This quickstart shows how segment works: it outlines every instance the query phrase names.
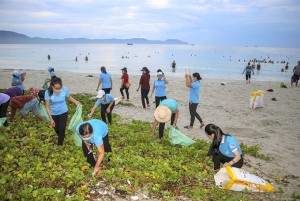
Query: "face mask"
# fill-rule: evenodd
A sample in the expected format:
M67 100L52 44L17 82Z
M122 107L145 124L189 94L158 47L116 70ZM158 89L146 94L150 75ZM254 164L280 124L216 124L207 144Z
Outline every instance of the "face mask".
M61 90L57 90L53 88L54 93L59 94Z

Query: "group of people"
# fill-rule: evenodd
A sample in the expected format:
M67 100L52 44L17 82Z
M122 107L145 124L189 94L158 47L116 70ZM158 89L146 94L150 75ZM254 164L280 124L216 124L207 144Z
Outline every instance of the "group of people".
M100 174L105 152L110 152L112 151L108 135L108 127L112 122L112 112L115 105L115 99L110 93L112 86L112 78L104 66L100 68L99 81L96 90L97 92L96 101L88 116L90 119L77 125L76 131L82 140L82 149L87 161L94 169L94 173ZM17 99L13 101L11 97L4 93L0 93L0 117L6 116L6 111L9 104L14 108L19 108L22 115L28 114L30 111L40 119L43 119L39 113L38 105L43 101L52 126L58 137L58 145L63 145L68 115L68 108L65 100L67 99L76 105L82 104L72 97L68 89L62 84L62 80L54 74L54 68L49 68L50 77L49 80L50 84L47 90L40 90L28 96L24 95L24 85L21 89L19 86L7 89L13 91L13 89L19 91L15 95ZM164 137L165 123L171 120L171 126L176 127L179 116L179 104L173 99L167 99L166 86L168 82L163 72L159 68L157 71L157 80L153 81L153 86L150 97L155 93L155 102L156 108L154 112L154 118L150 139L154 138L156 127L159 126L159 130L158 135L160 139ZM208 155L212 156L214 164L214 169L220 169L220 163L236 167L241 167L243 163L242 151L237 141L231 135L223 133L221 129L217 126L209 123L204 129L209 138L213 140ZM200 128L205 126L203 120L197 112L197 108L199 103L200 89L200 82L201 78L200 74L196 72L192 74L185 72L185 85L190 90L189 99L190 123L183 128L192 129L196 118L200 123ZM149 101L148 94L150 90L150 70L146 67L142 67L142 74L137 91L141 90L141 97L143 108L149 105ZM124 90L129 101L129 90L130 85L126 67L123 67L122 72L120 91L123 97ZM101 120L92 118L98 106L101 106ZM95 160L93 153L94 143L99 153L98 158ZM23 81L16 84L21 85L25 78L20 75ZM9 120L15 115L12 113ZM5 126L9 126L6 121Z

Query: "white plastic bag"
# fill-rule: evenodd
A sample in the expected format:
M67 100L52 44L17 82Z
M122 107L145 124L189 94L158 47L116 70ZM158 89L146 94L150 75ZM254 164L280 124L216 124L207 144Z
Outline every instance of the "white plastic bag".
M256 92L251 92L250 103L250 108L253 109L260 108L264 106L264 100L263 100L265 92L263 91L258 91Z
M215 182L217 186L223 189L231 190L236 191L241 191L245 189L252 192L274 192L275 190L273 186L269 183L263 179L246 171L242 169L228 166L225 167L227 168L224 167L219 170L214 176Z
M119 96L121 97L114 98L115 104L116 106L123 98L123 96Z

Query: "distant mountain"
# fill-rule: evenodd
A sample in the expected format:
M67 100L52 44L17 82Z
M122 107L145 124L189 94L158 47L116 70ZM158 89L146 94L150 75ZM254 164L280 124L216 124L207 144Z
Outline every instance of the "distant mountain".
M25 35L14 32L8 31L4 31L0 30L0 44L184 44L189 44L186 42L175 39L169 39L164 41L158 40L148 40L144 38L121 39L96 39L76 38L54 39L36 37L32 38Z

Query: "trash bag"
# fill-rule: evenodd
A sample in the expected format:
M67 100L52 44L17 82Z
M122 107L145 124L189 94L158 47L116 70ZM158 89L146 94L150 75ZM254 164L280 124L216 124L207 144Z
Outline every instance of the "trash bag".
M69 124L68 129L74 132L73 137L74 143L76 146L80 146L81 148L82 144L82 140L79 136L76 131L76 128L79 123L83 122L82 117L82 106L80 103L79 106L78 104L75 112L71 119L70 123Z
M0 127L3 126L3 125L7 119L6 117L2 117L1 119L0 117Z
M121 96L120 97L114 98L115 104L116 105L125 97Z
M178 130L173 127L171 127L169 131L169 136L171 139L171 143L174 144L179 144L183 146L188 146L195 143L195 141L183 134Z
M217 186L223 189L237 191L242 191L246 189L251 192L274 192L275 190L273 186L269 183L263 179L246 171L242 169L228 166L221 168L214 176L215 182Z
M50 121L50 120L45 107L41 102L39 105L39 112L41 116L42 116L44 120L49 121Z
M48 88L47 80L45 80L43 86L41 87L45 90L49 89Z
M264 97L265 92L263 91L258 91L256 92L251 92L250 103L250 107L251 109L255 109L258 108L263 107L264 103L263 97Z

